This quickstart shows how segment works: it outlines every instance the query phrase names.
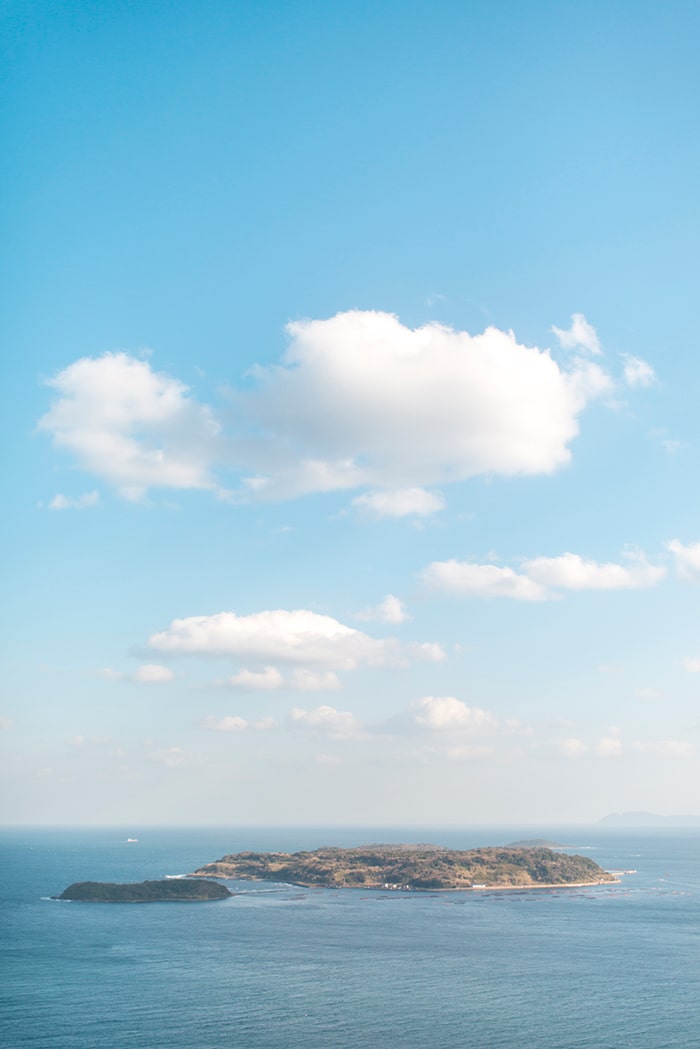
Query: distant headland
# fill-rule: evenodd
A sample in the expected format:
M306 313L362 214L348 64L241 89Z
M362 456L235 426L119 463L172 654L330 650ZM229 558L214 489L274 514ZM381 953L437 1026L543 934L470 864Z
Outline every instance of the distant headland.
M700 815L661 815L644 811L628 811L626 812L609 814L599 820L598 825L618 828L665 828L674 829L700 827Z
M536 838L532 839L525 839L511 842L506 844L505 848L530 848L539 847L553 849L567 848L570 847L561 843L541 838Z
M463 851L428 845L389 845L383 844L351 848L324 847L313 851L292 853L273 853L247 852L227 855L196 870L192 876L199 878L244 879L283 882L308 887L350 888L355 887L406 890L504 889L590 885L615 882L616 878L587 857L563 854L547 848L530 845L525 846L487 847Z
M117 903L135 903L184 901L188 902L220 900L232 895L226 887L215 882L208 882L195 878L173 878L164 880L145 881L140 883L125 884L103 883L90 881L74 883L55 899L69 901Z

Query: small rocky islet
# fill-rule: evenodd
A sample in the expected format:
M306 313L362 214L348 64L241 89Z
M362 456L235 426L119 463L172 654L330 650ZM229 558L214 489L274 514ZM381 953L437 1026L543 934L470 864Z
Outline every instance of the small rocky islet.
M202 902L226 899L232 895L226 887L216 882L209 882L199 878L172 878L168 879L146 881L138 883L106 883L90 881L73 883L56 899L66 901L121 903L173 902Z

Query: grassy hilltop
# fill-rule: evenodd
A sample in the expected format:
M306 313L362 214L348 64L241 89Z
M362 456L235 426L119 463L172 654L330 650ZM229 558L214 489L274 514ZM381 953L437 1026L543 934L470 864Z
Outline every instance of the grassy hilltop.
M426 845L373 845L348 849L327 847L312 851L289 854L249 852L227 855L198 869L194 874L199 877L277 881L307 886L380 888L385 887L421 890L468 889L480 886L523 887L611 882L616 879L587 857L559 853L547 848L492 847L461 851Z

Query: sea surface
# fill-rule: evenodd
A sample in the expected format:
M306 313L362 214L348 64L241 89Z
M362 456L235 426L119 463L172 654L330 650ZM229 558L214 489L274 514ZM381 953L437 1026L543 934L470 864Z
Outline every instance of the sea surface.
M448 830L165 828L104 828L0 830L0 1045L9 1049L392 1049L683 1049L700 1047L700 831L632 831L595 828L536 828ZM459 849L506 842L542 836L590 856L607 869L635 870L616 885L584 889L464 893L416 893L301 888L273 883L228 882L237 895L221 902L99 905L49 900L75 880L133 881L185 873L225 853L247 849L284 851L385 841L432 842Z

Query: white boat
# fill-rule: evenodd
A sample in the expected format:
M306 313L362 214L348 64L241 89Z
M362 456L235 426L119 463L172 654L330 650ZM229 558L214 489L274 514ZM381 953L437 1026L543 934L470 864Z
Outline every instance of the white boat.
M138 843L139 839L130 837L126 839L127 843Z

